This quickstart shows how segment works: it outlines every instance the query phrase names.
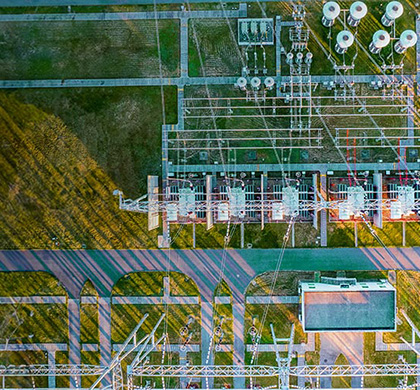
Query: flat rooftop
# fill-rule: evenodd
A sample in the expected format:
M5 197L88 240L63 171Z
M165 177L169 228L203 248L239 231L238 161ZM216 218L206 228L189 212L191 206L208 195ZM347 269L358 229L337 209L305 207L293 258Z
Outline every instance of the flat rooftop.
M302 324L305 332L352 331L396 331L396 289L387 281L379 281L377 282L358 282L354 284L337 284L306 282L301 282L301 314Z

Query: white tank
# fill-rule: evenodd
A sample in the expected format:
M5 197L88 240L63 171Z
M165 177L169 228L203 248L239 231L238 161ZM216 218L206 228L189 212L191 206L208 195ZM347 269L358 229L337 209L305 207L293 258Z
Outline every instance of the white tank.
M273 78L272 77L268 77L264 80L264 84L266 88L271 90L274 86L275 82Z
M293 62L294 54L292 52L288 52L290 53L287 53L286 58L286 64L287 62L290 66Z
M403 8L402 4L398 1L392 1L387 5L385 13L381 19L381 23L386 27L390 26L394 23L395 19L400 18L403 13Z
M335 20L339 15L340 11L340 6L334 1L329 1L324 5L323 10L322 24L326 27L329 27L333 25Z
M218 213L217 217L218 221L220 221L224 222L229 220L229 204L226 202L224 202L218 205Z
M303 53L299 52L296 55L296 62L297 64L301 64L303 60Z
M350 7L349 14L347 20L347 21L349 25L354 27L358 25L361 19L366 16L367 12L367 8L366 4L361 1L355 1Z
M167 206L167 220L170 222L176 222L178 219L178 205L175 203L169 203Z
M308 65L312 63L313 58L313 54L310 52L309 51L306 55L305 61Z
M369 46L369 50L374 54L378 54L381 50L383 48L387 46L390 42L390 36L388 32L384 30L379 30L375 32L373 36L372 41Z
M335 51L336 49L337 53L342 54L346 52L348 48L352 45L354 41L354 37L352 33L351 32L347 30L342 30L344 31L339 32L337 36L337 42L335 46Z
M402 32L400 37L394 47L395 51L400 54L404 52L405 52L405 50L416 45L418 38L416 32L412 30L406 30Z
M251 80L251 86L255 89L259 89L261 85L261 79L257 77L253 77Z
M245 90L246 89L247 81L245 77L240 77L238 78L236 83L238 87L242 90Z
M272 205L272 220L279 221L277 220L282 220L284 219L283 206L281 202L273 202Z

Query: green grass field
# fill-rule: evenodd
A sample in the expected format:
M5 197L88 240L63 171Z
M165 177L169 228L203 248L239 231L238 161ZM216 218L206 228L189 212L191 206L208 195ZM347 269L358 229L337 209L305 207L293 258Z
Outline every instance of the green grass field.
M240 75L243 64L241 52L237 45L237 24L236 20L215 19L205 20L201 20L191 19L189 23L189 76L235 76ZM202 68L201 60L204 63Z
M100 78L151 77L159 77L159 60L155 22L151 20L125 22L121 21L35 22L0 22L0 43L2 47L0 55L0 79L35 79ZM175 20L160 20L158 24L163 76L178 76L179 47L178 36L179 23Z
M127 196L136 197L145 193L147 174L159 174L161 157L161 130L162 116L160 88L105 89L31 90L0 94L1 170L0 194L3 206L1 220L0 247L4 249L21 248L112 248L155 247L156 232L147 232L146 216L118 211L118 201L112 194L115 189L121 189ZM173 109L176 101L175 88L165 88L167 123L175 120Z

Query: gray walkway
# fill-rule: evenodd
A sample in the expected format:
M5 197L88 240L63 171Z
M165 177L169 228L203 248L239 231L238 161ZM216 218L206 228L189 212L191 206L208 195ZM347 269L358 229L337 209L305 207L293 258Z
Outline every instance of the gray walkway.
M166 86L173 85L181 86L188 85L234 85L238 77L224 77L196 77L162 78L157 77L149 78L108 78L86 79L55 79L33 80L0 80L0 89L35 88L68 88L95 87L146 86L158 86L162 85ZM355 76L354 82L359 83L371 82L369 80L383 79L381 76ZM331 78L334 79L334 76L312 76L312 83L319 83ZM282 77L282 82L288 83L288 77ZM336 78L335 82L340 82Z
M364 333L360 332L354 332L350 333L340 332L336 333L330 332L332 333L320 333L320 339L321 343L320 352L320 364L330 365L334 365L336 360L340 354L344 354L350 365L360 365L364 363L363 346L363 341ZM331 388L331 377L321 377L321 388ZM361 377L353 377L351 380L351 384L353 388L361 388Z
M297 296L250 296L246 297L246 303L249 304L295 304L299 303L299 297Z
M68 299L64 296L28 296L26 297L0 297L0 305L5 304L66 304Z
M180 55L181 73L181 77L188 77L188 38L189 40L188 33L188 19L186 18L182 18L180 22Z
M240 9L236 10L216 11L218 10L200 11L167 11L133 12L126 12L78 13L68 13L30 14L0 14L0 22L40 21L46 22L47 21L119 21L132 20L179 19L198 18L202 19L215 18L236 18L246 16L246 7L242 3Z
M276 16L276 21L275 34L276 40L275 38L276 58L276 75L278 78L281 77L281 38L280 40L281 34L281 16ZM279 89L277 86L277 91L279 91Z
M149 305L157 304L155 305L164 304L187 305L195 305L199 304L199 297L151 297L129 296L122 297L112 297L112 304L151 304Z
M111 362L111 302L110 298L104 298L100 297L98 301L98 314L100 353L100 366L108 366ZM104 387L111 384L111 377L109 374L102 382L102 386Z
M219 85L234 84L238 77L191 77L169 78L163 78L155 77L153 78L128 78L86 79L55 79L33 80L0 80L0 89L40 88L72 88L95 87L119 87L123 86L128 87L155 86L167 86L174 85L178 86L191 85Z
M9 343L7 344L0 344L0 351L47 351L51 352L62 351L68 351L68 345L63 343Z
M69 328L69 364L77 365L81 363L80 344L80 303L79 299L69 299L68 302ZM80 377L70 377L70 385L73 387L81 385Z
M200 346L201 353L201 364L212 364L214 356L210 347L210 342L212 341L213 333L213 305L209 302L201 302L201 348ZM213 387L214 378L203 378L202 383L203 388L207 387L207 383L209 387ZM208 383L205 382L208 380Z
M245 344L244 335L245 331L244 326L245 310L245 306L243 302L238 302L232 304L233 328L233 335L234 339L233 346L233 365L245 365ZM234 388L239 389L245 389L245 377L234 377Z

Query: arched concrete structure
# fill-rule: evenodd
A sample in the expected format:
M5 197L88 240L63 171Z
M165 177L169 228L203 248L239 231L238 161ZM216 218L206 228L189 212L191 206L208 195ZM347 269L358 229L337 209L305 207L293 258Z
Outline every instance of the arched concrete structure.
M169 251L155 250L112 250L108 251L92 250L87 251L81 250L74 251L66 250L40 250L38 251L0 251L0 271L46 271L56 276L66 288L70 298L78 298L85 281L90 279L101 297L110 297L112 287L116 281L126 273L138 271L166 271ZM414 248L391 248L394 259L383 248L286 249L281 270L335 270L420 269L420 247ZM223 250L170 250L169 270L184 273L196 282L203 302L212 302L213 293L219 279ZM280 250L239 250L229 249L227 252L223 275L232 291L234 301L242 302L246 288L252 279L262 272L275 270Z

